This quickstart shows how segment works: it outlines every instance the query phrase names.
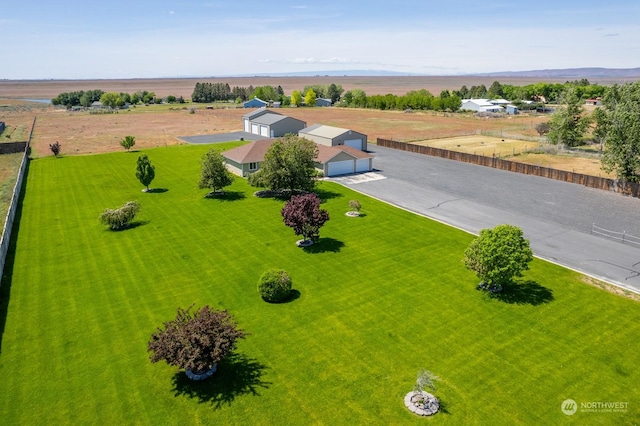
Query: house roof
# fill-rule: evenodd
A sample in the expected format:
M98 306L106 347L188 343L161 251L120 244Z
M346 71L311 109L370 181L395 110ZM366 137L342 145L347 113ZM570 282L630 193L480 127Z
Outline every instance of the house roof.
M249 143L222 153L224 157L240 164L244 164L263 161L266 153L276 139L264 139ZM325 163L343 152L357 159L373 158L373 155L348 146L335 146L331 147L323 145L317 144L318 154L316 158L317 162Z
M269 112L251 120L254 123L268 125L270 125L283 120L288 119L297 120L290 117L284 116L280 114Z
M319 124L315 124L313 125L301 130L298 134L307 134L320 137L326 138L333 139L344 134L349 132L353 132L352 130L330 126ZM357 132L353 133L361 134Z
M463 105L466 103L472 103L478 106L495 106L487 99L466 99L462 100Z
M254 118L267 113L274 114L279 114L279 113L267 110L267 108L266 107L262 107L248 113L243 116L243 118L246 118L250 120Z
M260 99L261 98L254 97L254 98L243 103L245 104L253 102L258 102L263 104L266 105L269 103L265 101Z
M318 144L316 144L318 151L316 158L317 162L325 163L329 161L343 152L357 159L373 158L373 155L367 153L351 147L347 146L329 146Z
M224 157L241 164L263 161L265 155L269 148L275 141L275 139L264 139L256 141L238 147L221 153Z

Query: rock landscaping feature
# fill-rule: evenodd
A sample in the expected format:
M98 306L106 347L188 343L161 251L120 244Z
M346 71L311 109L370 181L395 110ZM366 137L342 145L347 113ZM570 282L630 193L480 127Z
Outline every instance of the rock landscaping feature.
M212 376L217 370L217 364L214 364L210 369L204 372L200 373L193 372L192 370L185 370L185 373L189 379L196 381L201 381L206 379Z
M438 412L439 408L439 400L433 395L425 391L420 392L412 391L405 396L404 401L405 406L412 412L421 416L431 416Z

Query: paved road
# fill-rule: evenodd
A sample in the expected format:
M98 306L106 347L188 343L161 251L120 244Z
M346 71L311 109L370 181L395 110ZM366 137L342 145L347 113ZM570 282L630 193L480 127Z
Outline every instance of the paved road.
M592 224L617 232L624 232L640 237L640 199L622 196L618 194L545 178L525 175L423 155L374 146L369 147L375 156L374 165L380 173L371 180L348 177L333 179L353 189L473 233L505 222L522 228L537 256L640 293L640 248L591 234Z

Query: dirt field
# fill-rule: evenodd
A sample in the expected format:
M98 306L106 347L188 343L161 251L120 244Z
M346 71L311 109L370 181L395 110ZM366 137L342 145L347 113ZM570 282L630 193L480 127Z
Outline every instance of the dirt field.
M505 138L501 138L479 135L457 137L413 142L415 144L428 146L473 154L488 156L495 156L503 158L519 153L532 150L539 147L540 143L536 142L529 142L521 140Z
M30 124L37 115L37 122L32 143L33 155L37 156L50 155L48 144L58 141L64 154L87 154L120 150L119 141L126 135L136 136L136 147L148 147L172 145L182 143L176 138L182 136L229 132L242 129L242 116L248 112L242 108L217 109L209 110L200 105L193 115L188 110L156 111L151 107L139 106L129 111L123 110L116 114L93 115L87 112L73 112L33 103L26 104L6 103L0 99L0 121L4 121L10 126ZM532 136L536 135L534 125L549 118L543 116L531 117L523 116L495 119L479 118L463 114L437 114L430 112L405 113L401 112L335 108L286 108L279 112L303 120L309 125L319 123L352 129L366 134L373 142L377 137L408 141L465 135L483 131L502 131Z
M614 174L604 172L601 168L601 162L596 158L587 158L568 155L558 155L530 153L508 158L509 159L518 162L569 171L589 175L602 177L615 178Z
M32 155L37 156L51 155L48 144L58 141L62 146L62 154L88 154L120 150L119 142L125 135L134 135L139 148L181 144L177 137L242 130L241 117L248 111L230 104L226 109L207 110L204 105L187 104L187 108L196 107L195 115L183 109L157 111L154 107L138 106L134 109L116 114L94 115L84 112L70 112L53 108L44 104L16 100L20 98L49 99L64 91L96 89L133 93L138 90L150 90L161 96L168 94L181 95L189 98L197 81L226 82L233 86L281 85L286 93L309 84L342 84L345 89L361 88L369 94L404 93L425 88L436 94L445 89L456 89L463 85L491 84L494 78L485 77L248 77L243 78L193 79L46 81L0 81L0 121L6 121L10 135L5 141L16 140L27 136L34 118L38 117L32 145ZM482 153L493 154L495 149L501 157L520 150L522 142L510 140L513 135L536 138L535 124L549 120L548 116L524 114L502 118L477 118L469 114L446 114L430 112L415 112L381 111L334 108L286 108L280 112L304 121L308 124L321 123L355 130L367 134L371 142L378 137L403 141L424 141L433 146L435 139L491 132L505 134L505 142L500 149L485 137ZM597 163L589 159L536 154L516 157L520 161L599 175L604 175ZM462 143L451 138L442 142L446 148L462 148L480 152L482 144ZM504 83L525 85L536 82L536 78L499 79Z
M96 80L0 80L0 98L37 99L50 99L63 92L99 89L106 91L133 93L140 90L154 91L157 96L175 95L190 98L196 82L227 83L231 86L261 86L266 85L281 86L288 95L294 90L301 90L307 85L321 84L319 85L340 84L346 90L357 88L364 90L368 95L387 94L403 95L412 90L426 89L436 96L443 90L458 90L464 85L468 87L484 84L487 88L496 80L503 84L526 85L540 82L541 78L457 76L429 76L345 77L316 76L318 77L238 77L154 79ZM589 82L607 85L620 81L593 78ZM564 83L567 79L553 79L545 78L544 82L555 83Z

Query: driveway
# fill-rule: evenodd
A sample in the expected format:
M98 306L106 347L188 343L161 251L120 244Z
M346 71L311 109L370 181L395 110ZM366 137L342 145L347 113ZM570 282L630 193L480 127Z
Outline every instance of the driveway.
M482 229L506 223L521 227L529 240L534 253L539 257L631 290L640 293L640 248L591 234L592 224L610 230L640 236L640 199L541 177L524 175L460 162L370 145L378 178L354 179L338 178L334 180L355 190L475 234Z
M234 132L219 134L214 134L190 136L178 136L178 139L185 142L193 144L207 144L225 142L242 140L251 141L262 139L265 137L242 131L238 131Z

